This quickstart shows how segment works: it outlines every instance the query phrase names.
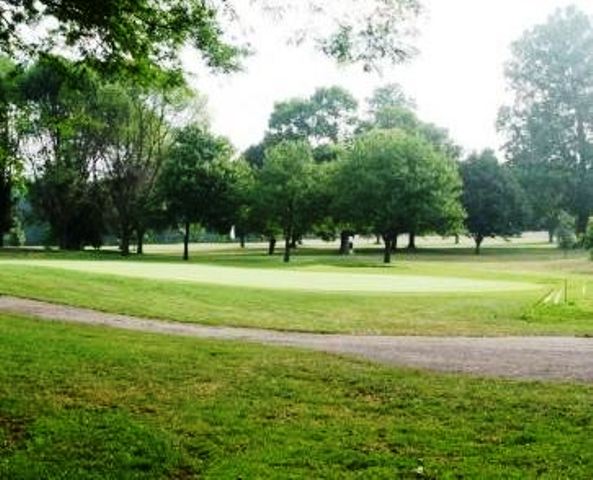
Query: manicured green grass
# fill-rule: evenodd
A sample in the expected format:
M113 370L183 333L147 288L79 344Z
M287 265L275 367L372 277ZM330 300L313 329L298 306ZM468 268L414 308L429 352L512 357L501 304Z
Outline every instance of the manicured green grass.
M511 335L530 334L593 335L593 266L584 253L576 252L566 258L559 252L544 245L530 246L518 245L514 247L485 249L481 258L464 249L422 250L414 254L400 254L392 267L383 267L376 250L343 258L326 250L301 248L289 268L283 265L278 257L269 258L259 249L241 250L230 245L222 249L204 249L187 265L166 254L154 254L122 260L112 252L84 252L80 253L3 251L0 255L0 293L87 307L110 312L213 325L229 325L301 331L431 335ZM177 272L227 271L219 265L233 268L244 280L259 276L270 281L276 276L291 275L339 279L345 285L352 276L373 278L373 283L384 279L389 285L408 279L417 288L419 278L426 278L438 285L461 280L479 285L485 282L539 285L536 289L517 291L434 293L337 292L255 288L161 279L131 278L103 273L116 268L119 274L131 271L160 275L166 268L173 275ZM34 262L49 264L77 264L88 272L35 267ZM561 302L541 302L550 291ZM564 303L563 280L568 279L568 302ZM5 260L19 262L10 265Z
M0 269L9 266L28 266L59 269L72 271L114 275L163 281L184 281L202 284L230 286L240 288L273 289L319 292L384 293L483 293L531 290L539 288L531 283L493 280L465 279L457 277L408 275L399 272L388 275L381 275L368 273L327 271L254 269L226 266L168 263L73 260L0 260Z
M593 470L593 415L591 410L592 386L584 385L530 383L441 375L375 366L359 361L309 352L107 330L103 328L44 323L13 316L0 316L0 478L36 479L41 478L378 478L587 478Z

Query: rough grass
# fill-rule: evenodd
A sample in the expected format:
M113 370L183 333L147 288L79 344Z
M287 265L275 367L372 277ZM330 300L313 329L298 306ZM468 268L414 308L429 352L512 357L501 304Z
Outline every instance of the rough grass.
M172 478L587 478L593 470L593 417L590 406L593 389L588 385L551 384L488 380L386 368L354 360L307 352L107 330L100 328L45 323L0 314L0 478L39 479Z

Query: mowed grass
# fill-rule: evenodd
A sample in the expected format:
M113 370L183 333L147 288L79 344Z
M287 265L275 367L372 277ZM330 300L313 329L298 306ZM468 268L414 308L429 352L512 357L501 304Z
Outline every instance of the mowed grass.
M482 280L440 276L422 276L397 273L389 275L381 275L351 271L333 272L292 270L250 269L237 267L196 264L162 263L108 261L62 260L0 260L0 268L7 266L28 266L68 270L72 271L114 275L163 281L180 281L245 288L293 290L315 292L386 293L456 293L497 292L531 290L539 287L530 283L493 280Z
M388 368L313 352L152 335L36 321L16 316L0 316L0 478L36 479L73 478L81 479L198 478L377 478L587 478L593 470L593 386L489 380Z
M177 260L169 251L121 260L114 252L69 253L34 251L5 251L0 254L0 293L98 309L103 311L186 322L303 331L373 334L450 335L593 335L593 265L582 251L567 256L543 243L486 247L482 256L477 257L467 248L427 248L414 253L397 253L392 266L382 266L380 252L377 248L359 249L356 255L341 257L326 248L299 248L290 266L284 266L278 256L268 257L260 247L243 250L233 245L214 248L194 247L194 254L189 265ZM346 289L351 278L372 279L371 287L383 283L389 288L407 285L412 290L428 289L423 293L412 291L330 291L336 282ZM229 272L232 280L247 283L231 285L217 284L203 272ZM301 288L269 288L291 276L301 282ZM514 291L495 288L483 291L484 285L534 287ZM312 284L312 279L323 279L324 289ZM70 269L50 268L46 265L66 266ZM251 281L261 288L245 287ZM125 276L136 271L138 278ZM568 299L564 301L565 279ZM551 293L552 301L542 302ZM268 288L260 287L263 278ZM433 290L447 288L448 292Z

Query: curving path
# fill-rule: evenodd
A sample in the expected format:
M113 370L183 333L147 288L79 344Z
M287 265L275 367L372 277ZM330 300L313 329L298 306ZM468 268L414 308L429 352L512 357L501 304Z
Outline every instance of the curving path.
M304 348L330 353L356 356L386 364L425 368L433 370L515 378L593 381L593 339L565 337L505 337L483 338L453 337L399 337L314 334L228 327L214 327L192 324L174 323L99 312L91 310L5 296L0 296L0 311L33 316L45 320L107 326L122 329L184 336L241 341Z

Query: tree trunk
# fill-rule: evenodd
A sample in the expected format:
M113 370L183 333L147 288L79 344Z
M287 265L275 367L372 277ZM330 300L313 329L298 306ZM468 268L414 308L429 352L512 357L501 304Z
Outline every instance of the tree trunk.
M391 238L387 236L383 236L385 246L384 249L384 263L386 264L390 264L391 262L391 255L393 246L393 242Z
M347 255L350 253L349 244L349 240L350 236L348 231L342 231L340 234L340 248L339 253L342 255Z
M416 244L415 242L416 236L415 232L410 232L409 234L409 238L408 249L411 250L416 250Z
M290 235L286 235L285 238L285 244L284 255L283 259L284 263L288 263L290 260L290 256L292 240Z
M397 251L398 235L394 235L394 236L391 242L391 249L392 253L395 253Z
M184 242L184 247L183 260L188 261L189 259L189 250L190 230L190 223L186 221L185 225Z
M576 231L577 237L585 233L586 231L588 221L589 217L589 212L580 212L577 216L577 220Z
M478 255L480 254L481 245L483 241L484 238L481 236L479 235L475 237L475 245L476 243L475 250L475 254Z
M137 234L137 253L138 255L142 255L143 253L143 248L144 242L143 244L144 236L144 231L140 230Z
M379 245L383 242L381 242L381 236L379 234L375 234L376 238L375 244L378 245Z
M270 237L269 240L268 255L274 255L275 251L276 242L276 238L274 237Z
M296 235L292 235L290 241L290 248L293 249L297 249L298 245L298 238Z
M553 244L554 242L554 230L550 229L549 231L548 229L548 242L549 244Z
M4 233L2 232L0 232L0 248L3 248L4 246Z
M455 240L455 245L459 245L460 241L460 237L459 234L455 234L454 236Z
M245 235L240 235L239 238L240 242L240 246L241 248L245 248Z
M120 251L122 256L129 256L130 252L130 234L128 230L124 228L122 230L120 242Z

